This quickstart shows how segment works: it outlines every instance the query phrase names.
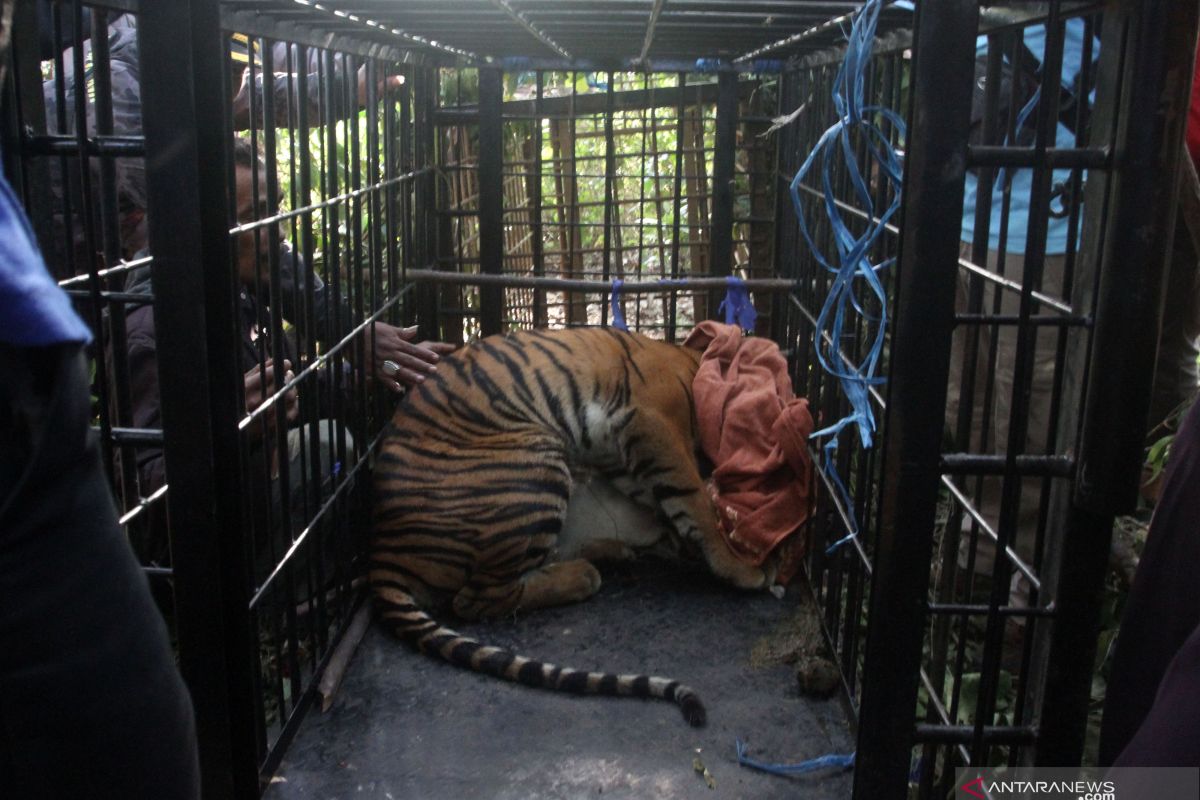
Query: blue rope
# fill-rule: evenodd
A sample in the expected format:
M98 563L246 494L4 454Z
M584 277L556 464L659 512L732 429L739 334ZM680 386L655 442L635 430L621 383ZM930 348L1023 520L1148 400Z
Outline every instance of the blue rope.
M737 757L739 765L782 776L798 775L829 768L837 768L844 769L852 767L855 762L856 753L842 754L828 754L794 764L776 764L761 762L751 758L745 754L745 744L739 739L735 739Z
M620 293L623 282L621 279L613 279L612 284L611 302L612 322L612 326L624 331L628 331L628 327L625 320L622 308L619 301Z
M726 324L736 324L744 331L749 332L753 331L757 315L743 279L733 276L726 277L727 291L725 296L718 308L718 313L724 310Z
M838 380L851 408L849 415L812 434L812 438L830 437L823 447L823 469L837 492L850 524L848 535L833 545L830 552L858 535L858 524L851 495L838 473L835 462L840 432L851 424L856 427L863 450L871 448L876 425L868 388L885 382L876 373L885 338L887 319L886 292L877 273L895 263L893 258L873 265L868 256L901 204L902 165L887 136L873 120L883 118L903 137L906 131L902 117L886 107L864 104L864 76L872 54L880 0L868 0L853 22L844 59L835 78L832 97L839 119L821 137L790 183L790 192L802 236L818 263L835 276L817 320L814 342L819 364ZM798 188L819 160L824 210L830 221L837 253L832 260L819 250L809 230ZM847 225L833 191L833 168L840 153L856 200L868 215L868 223L857 238ZM890 187L891 203L877 216L868 183L855 157L854 133L865 146L877 169L876 177ZM875 331L865 356L854 364L839 351L845 332L853 332L862 319ZM860 293L865 291L874 297L880 312L871 315Z
M724 311L726 324L738 324L743 331L750 332L754 330L757 314L749 295L749 291L742 279L734 276L727 276L726 281L727 289L725 297L718 307L718 312ZM623 284L622 279L613 279L610 302L612 321L611 325L622 330L629 330L620 303L620 297ZM667 288L682 288L689 285L689 280L685 279L660 279L656 284Z

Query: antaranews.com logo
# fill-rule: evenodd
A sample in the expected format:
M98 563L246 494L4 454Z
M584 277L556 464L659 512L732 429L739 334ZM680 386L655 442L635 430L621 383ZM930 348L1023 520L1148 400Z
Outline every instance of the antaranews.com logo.
M1156 800L1163 798L1200 796L1200 768L1124 768L1116 769L1082 768L1020 768L998 769L958 768L956 774L954 800Z

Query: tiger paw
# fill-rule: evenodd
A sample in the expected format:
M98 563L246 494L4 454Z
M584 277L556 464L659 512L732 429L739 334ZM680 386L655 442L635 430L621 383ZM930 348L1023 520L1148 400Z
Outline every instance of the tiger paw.
M581 602L597 592L601 584L601 575L591 563L581 558L569 561L549 564L526 575L523 580L524 584L520 607L525 610Z
M768 571L760 567L736 561L724 576L727 580L735 586L742 589L754 590L766 588L773 580L773 574L768 574Z

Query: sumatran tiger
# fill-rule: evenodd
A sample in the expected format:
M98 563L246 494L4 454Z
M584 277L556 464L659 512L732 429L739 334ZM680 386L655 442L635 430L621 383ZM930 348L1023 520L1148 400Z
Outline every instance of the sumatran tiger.
M562 554L558 541L577 476L584 472L597 473L637 503L655 510L668 524L649 527L653 539L661 529L700 552L714 574L743 589L766 587L768 574L737 559L727 546L698 468L691 386L700 353L608 327L552 331L529 331L490 337L443 359L436 373L410 391L398 407L376 465L374 537L369 580L381 620L420 651L476 671L533 686L570 692L662 698L677 703L690 725L704 725L705 709L693 689L666 678L581 671L540 662L465 637L437 622L425 612L440 600L448 600L459 617L469 620L496 618L527 610L582 601L598 591L601 577L589 559L628 549L623 542L587 541L573 545L578 553Z

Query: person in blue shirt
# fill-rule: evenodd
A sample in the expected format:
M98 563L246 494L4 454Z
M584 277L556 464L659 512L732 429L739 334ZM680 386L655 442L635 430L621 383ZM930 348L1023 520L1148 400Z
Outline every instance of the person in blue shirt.
M1052 191L1047 208L1032 208L1033 169L1024 168L994 170L990 197L979 197L979 175L969 170L965 178L960 258L1022 285L1025 281L1026 254L1037 247L1030 240L1030 220L1039 213L1047 220L1041 279L1034 290L1067 303L1071 302L1063 283L1070 237L1078 238L1081 195L1076 193L1071 170L1054 170L1050 180ZM973 402L970 440L954 446L971 452L1004 453L1008 447L1017 346L1017 328L1013 324L988 327L960 326L954 337L947 416L949 431L956 431L959 402ZM1014 93L1019 104L1000 113L999 128L1007 131L1008 117L1016 116L1016 142L988 140L985 144L1032 145L1041 93L1036 88L1044 83L1045 25L1033 25L1023 30L1021 43L1005 51L1005 67L998 96L1007 107ZM1038 330L1028 408L1028 431L1021 453L1047 454L1049 421L1056 356L1056 337L1051 330ZM1095 64L1084 70L1086 28L1082 18L1065 21L1059 107L1076 102L1090 91L1081 87L1085 75L1095 75ZM1032 564L1040 504L1041 479L1024 479L1011 545L1027 562ZM984 281L981 307L970 307L971 272L961 268L956 307L959 311L1014 316L1019 312L1020 293ZM1001 480L985 479L981 496L975 499L976 508L995 531L1000 517ZM1071 148L1086 146L1086 131L1073 131L1071 114L1057 114L1052 147ZM966 341L973 335L980 337L973 398L960 397ZM988 36L977 38L977 81L973 125L978 127L985 85L983 65L987 62ZM989 576L993 573L995 549L988 537L980 535L975 543L974 574ZM978 207L983 204L987 229L986 252L974 252ZM1017 573L1010 602L1025 605L1029 592ZM969 564L970 540L965 535L960 542L959 568ZM992 382L991 406L984 408L984 388L990 375ZM1093 37L1090 50L1092 61L1099 55L1099 41ZM995 369L989 369L988 352L995 350ZM1032 314L1055 313L1035 305ZM964 532L972 527L969 520L963 523Z
M7 181L0 174L0 795L16 798L199 798L199 770L193 709L170 650L165 625L154 604L146 580L118 523L95 435L91 432L89 384L84 353L92 334L49 275L25 217ZM6 62L12 3L2 0L0 7L0 84Z
M961 257L1023 285L1026 254L1038 244L1030 241L1030 221L1040 214L1047 220L1041 276L1035 290L1068 304L1072 301L1064 280L1069 252L1079 245L1079 232L1083 199L1070 170L1053 170L1050 180L1052 191L1047 207L1032 207L1033 169L996 170L990 198L980 198L978 175L969 171L965 178ZM1148 425L1152 429L1174 410L1189 403L1198 389L1197 338L1200 333L1200 283L1197 279L1197 259L1182 221L1178 226L1177 243L1168 276L1170 291L1165 309ZM976 452L1006 452L1012 404L1017 335L1016 326L1002 325L980 331L980 359L977 367L971 440L966 446ZM1084 41L1088 34L1084 19L1074 18L1064 22L1060 101L1052 147L1068 149L1088 146L1087 130L1073 130L1074 115L1061 110L1094 102L1093 82L1100 50L1100 40ZM1038 330L1027 410L1029 425L1022 452L1037 455L1053 452L1049 423L1057 337L1053 329ZM1024 29L1020 46L1006 56L1008 75L1000 94L1007 97L1012 82L1026 81L1032 88L1044 83L1042 64L1046 45L1046 27L1038 24ZM1012 544L1022 557L1032 562L1040 507L1041 480L1023 480ZM1017 315L1021 295L986 283L981 308L969 308L969 278L963 270L958 293L959 310ZM1031 145L1040 96L1019 91L1022 107L1008 110L1026 124L1018 125L1017 144ZM1000 509L1000 480L988 480L976 505L992 527L997 525ZM986 356L990 344L996 351L993 394L988 427L984 429L982 395L988 371ZM976 551L976 574L991 575L995 549L982 536ZM973 253L980 204L986 212L986 253ZM962 349L968 330L965 326L956 334L952 370L963 369ZM948 421L954 430L960 376L952 375ZM1011 603L1025 604L1029 592L1019 575L1013 581ZM978 37L977 64L987 55L987 37ZM1055 313L1035 303L1032 314ZM967 544L964 540L960 566L965 565ZM980 100L985 86L978 85L975 99ZM1014 55L1024 66L1008 65ZM1086 173L1079 176L1079 187L1086 179ZM1083 64L1090 52L1091 65ZM998 293L999 307L992 303Z

